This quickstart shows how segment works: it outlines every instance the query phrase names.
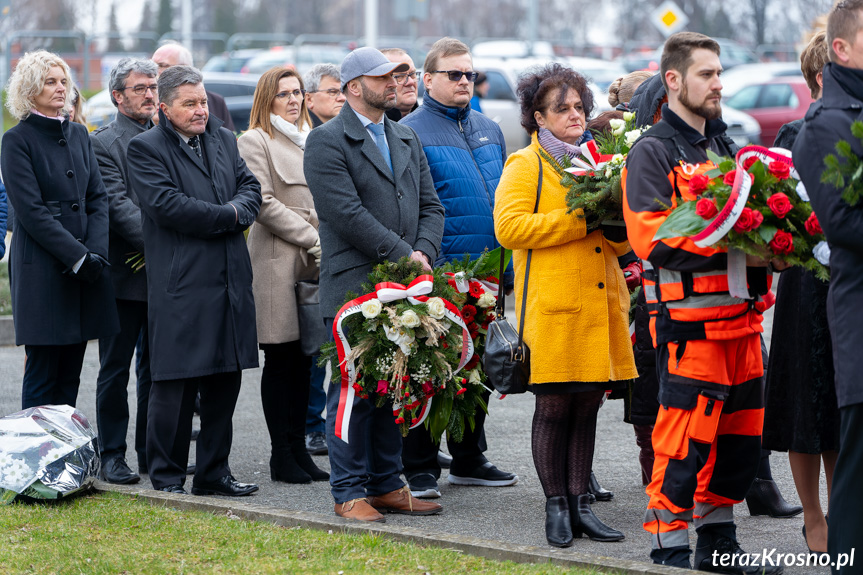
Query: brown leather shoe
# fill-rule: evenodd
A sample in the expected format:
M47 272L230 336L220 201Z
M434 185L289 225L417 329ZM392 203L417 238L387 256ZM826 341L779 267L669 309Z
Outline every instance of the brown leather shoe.
M371 506L366 498L358 498L342 503L336 503L334 509L335 513L341 517L363 521L376 522L385 522L385 517Z
M392 513L421 516L435 514L441 512L442 508L440 504L426 500L418 499L412 496L409 487L406 485L401 488L392 492L382 495L369 497L369 503L378 511L382 513Z

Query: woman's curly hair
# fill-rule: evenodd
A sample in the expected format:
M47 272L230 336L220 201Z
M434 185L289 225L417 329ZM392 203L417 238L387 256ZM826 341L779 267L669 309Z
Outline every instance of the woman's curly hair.
M28 117L34 106L34 100L42 91L51 67L60 67L63 71L67 82L65 110L70 110L73 91L73 84L69 67L65 61L56 54L43 50L26 53L18 62L7 84L7 92L6 107L14 117L20 121Z
M535 111L544 113L551 103L547 101L549 94L559 89L558 99L560 103L564 102L570 89L577 92L581 100L586 118L590 117L594 108L594 100L592 92L585 77L569 67L553 62L540 68L531 70L520 77L518 83L517 90L521 111L521 124L530 135L540 130L535 118Z

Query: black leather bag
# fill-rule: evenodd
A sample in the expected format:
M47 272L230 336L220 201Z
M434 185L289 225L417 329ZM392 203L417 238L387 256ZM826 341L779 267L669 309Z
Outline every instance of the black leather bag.
M328 333L321 312L319 300L319 285L317 280L301 280L295 284L299 326L300 330L301 350L305 356L318 356L321 345L328 341Z
M486 343L483 361L483 368L492 386L502 395L523 393L527 391L530 378L530 351L522 336L524 326L530 264L533 250L528 250L525 273L519 329L517 333L504 315L505 295L502 280L495 311L495 319L490 322L487 330ZM541 160L538 155L539 172L534 213L537 211L542 187L542 169ZM504 269L504 250L501 248L501 256L499 278L503 279Z

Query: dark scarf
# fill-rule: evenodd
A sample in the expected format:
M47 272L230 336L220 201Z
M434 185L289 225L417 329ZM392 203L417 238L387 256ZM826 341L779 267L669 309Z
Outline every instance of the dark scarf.
M863 100L863 70L845 67L831 62L830 66L833 76L844 91L858 100Z

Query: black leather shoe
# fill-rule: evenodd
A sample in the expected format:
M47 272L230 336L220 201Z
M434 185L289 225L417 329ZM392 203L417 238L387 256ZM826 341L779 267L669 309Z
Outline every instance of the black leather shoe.
M257 484L248 484L237 482L233 476L227 475L216 482L210 483L192 484L192 495L214 495L237 496L246 496L260 489Z
M756 478L747 493L745 499L751 516L766 515L776 518L788 518L796 516L803 512L803 507L798 505L791 505L785 500L779 491L777 486L773 480L765 480Z
M571 546L573 542L573 537L570 516L569 506L566 497L562 496L549 497L546 504L546 520L545 527L547 540L550 546L563 548Z
M159 489L159 491L171 493L184 495L188 495L185 489L180 485L170 485Z
M583 534L588 536L591 540L607 542L620 541L625 538L623 533L604 524L593 512L590 505L588 493L579 495L568 495L572 530L573 537L580 538Z
M614 496L614 492L604 489L598 482L593 471L591 471L589 482L589 492L596 501L608 501L612 500Z
M114 484L133 484L140 481L140 476L132 471L122 457L115 457L103 462L102 472L101 474L104 481Z

